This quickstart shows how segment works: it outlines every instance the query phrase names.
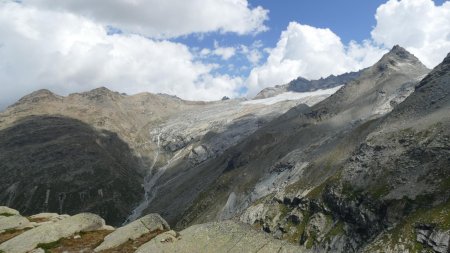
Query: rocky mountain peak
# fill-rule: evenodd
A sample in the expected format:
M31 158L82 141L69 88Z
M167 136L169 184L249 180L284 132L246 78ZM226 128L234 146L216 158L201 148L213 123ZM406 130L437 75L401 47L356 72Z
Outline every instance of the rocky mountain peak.
M390 51L388 54L394 55L399 57L402 58L407 59L405 58L415 57L412 54L402 47L398 45L395 45Z
M117 94L117 92L112 91L109 89L103 86L98 88L92 89L93 90L86 92L88 93L98 95L104 95L113 94Z
M41 96L45 95L43 96L50 95L55 95L54 93L47 89L42 89L38 90L34 92L31 93L30 96Z
M40 101L46 100L48 101L52 100L56 100L60 98L60 97L49 90L45 89L40 89L25 96L21 98L18 102L13 105L12 106L12 107L17 105L19 104L34 103Z
M450 68L450 53L448 53L447 56L446 56L441 64L444 66L447 66L445 67Z
M427 69L425 65L422 64L418 58L402 47L398 45L395 45L392 49L381 58L380 61L375 64L379 71L383 71L388 69L400 67L404 64L408 64L422 68Z
M118 98L122 96L120 93L112 91L105 87L98 87L100 88L96 88L87 92L81 93L80 95L94 101L102 102L108 99L112 99L113 100Z

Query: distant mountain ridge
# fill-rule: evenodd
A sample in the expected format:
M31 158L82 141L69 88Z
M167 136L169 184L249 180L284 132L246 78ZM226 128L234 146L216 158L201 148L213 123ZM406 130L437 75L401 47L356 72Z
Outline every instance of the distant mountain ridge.
M359 77L362 71L350 72L335 76L336 75L331 75L325 78L321 78L316 80L309 80L302 77L297 78L284 85L277 85L273 87L269 87L264 89L257 94L253 99L261 99L275 96L280 94L284 92L309 92L319 90L323 90L333 88L338 86L343 85Z

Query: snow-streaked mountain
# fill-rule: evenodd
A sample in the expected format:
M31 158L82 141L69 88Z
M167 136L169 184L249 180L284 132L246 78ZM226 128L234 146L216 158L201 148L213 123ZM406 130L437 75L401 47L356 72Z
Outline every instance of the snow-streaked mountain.
M362 69L361 71L345 73L337 76L331 75L325 78L321 78L316 80L309 80L302 77L297 78L284 85L277 85L273 87L269 87L264 89L257 94L254 99L262 99L272 97L287 92L297 92L301 93L308 92L312 92L318 90L325 90L333 88L344 85L349 82L359 77L362 72Z
M309 92L297 92L287 91L274 96L260 99L255 99L248 101L243 102L243 104L255 104L272 105L279 102L284 101L294 101L311 106L325 99L340 89L344 85L340 85L333 88L327 89L321 89Z

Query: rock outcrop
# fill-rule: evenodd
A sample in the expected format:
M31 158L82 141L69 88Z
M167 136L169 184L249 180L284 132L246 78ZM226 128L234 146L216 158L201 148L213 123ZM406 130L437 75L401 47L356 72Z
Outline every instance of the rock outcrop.
M276 240L267 235L252 228L248 225L231 221L218 222L196 225L179 232L170 229L166 221L157 214L151 214L143 217L112 232L107 230L103 219L96 215L87 213L78 214L56 222L49 223L45 220L60 216L53 214L43 213L34 215L30 220L35 220L35 227L28 230L19 230L12 232L0 232L0 252L11 253L31 252L35 253L48 252L120 252L124 253L133 252L178 252L182 253L201 252L310 252L303 248L283 241ZM7 238L4 242L2 238Z
M5 206L0 206L0 216L5 216L16 215L20 215L19 211L16 210Z
M115 231L105 237L103 242L99 246L94 249L95 252L99 252L105 250L114 248L125 243L129 240L133 240L137 239L142 236L149 233L160 232L165 231L170 229L170 228L166 221L161 218L158 214L149 214L115 230Z
M80 232L87 232L102 229L105 225L105 221L100 217L94 214L82 213L54 223L47 224L30 229L9 240L0 244L0 251L11 253L26 253L38 247L38 245L52 243Z
M19 215L5 216L1 216L0 214L0 233L4 232L8 230L23 229L31 226L29 220Z
M197 252L201 253L214 252L276 252L308 252L297 246L291 245L287 243L273 239L245 225L236 223L232 221L226 221L224 222L217 222L191 226L178 234L170 233L161 234L154 239L143 245L136 251L137 253L154 252Z
M425 245L431 248L436 252L441 253L445 253L450 252L450 230L446 231L442 231L438 229L434 226L429 224L418 224L416 227L416 232L417 236L416 238L417 242Z

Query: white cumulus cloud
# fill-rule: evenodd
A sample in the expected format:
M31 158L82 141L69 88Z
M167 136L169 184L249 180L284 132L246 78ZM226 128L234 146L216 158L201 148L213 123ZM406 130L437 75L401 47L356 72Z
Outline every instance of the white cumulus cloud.
M275 48L271 49L266 62L262 65L252 69L247 81L249 95L253 96L263 88L286 83L300 76L311 79L315 79L333 74L339 74L350 71L358 70L374 63L385 51L374 46L370 42L366 42L360 45L353 41L348 47L342 43L340 38L329 29L324 29L300 24L296 22L291 22L285 31L283 31Z
M216 32L214 31L227 32L231 32L239 34L252 34L267 30L267 28L264 24L268 17L268 10L259 6L255 7L251 7L247 0L129 0L36 0L25 0L24 2L28 4L54 10L60 10L84 16L94 20L104 25L111 25L127 32L138 33L155 38L168 38L197 33Z
M261 49L263 45L262 41L258 40L256 41L254 41L250 46L242 45L240 47L240 53L242 53L253 66L258 65L263 56Z
M432 0L404 0L400 1L394 0L390 0L378 8L375 16L378 23L371 33L375 42L383 45L387 47L391 47L396 44L401 45L414 54L426 65L431 68L439 64L450 50L450 2L446 1L441 6L437 6Z
M83 91L102 86L122 92L130 93L145 92L160 92L177 95L185 99L206 100L219 99L224 96L237 96L239 88L243 82L241 78L227 75L213 74L215 66L197 61L193 54L186 45L165 40L155 40L132 34L118 34L108 35L104 26L84 17L75 14L32 7L19 3L2 1L0 7L0 107L16 101L21 96L40 88L48 88L60 94Z
M211 52L215 55L220 56L223 60L227 60L234 56L236 52L236 49L233 47L221 47L217 41L215 41L214 44L214 50Z
M261 65L253 68L246 82L248 87L248 95L252 96L265 87L286 83L299 76L311 79L315 79L333 74L341 74L345 72L358 70L373 64L388 50L393 46L398 44L417 56L427 67L432 68L442 61L450 50L450 2L446 1L438 7L432 0L390 0L380 6L376 11L375 17L377 22L371 33L371 37L361 43L353 41L346 45L342 43L341 38L329 29L317 28L295 22L291 22L281 35L276 47L271 49L267 60Z

